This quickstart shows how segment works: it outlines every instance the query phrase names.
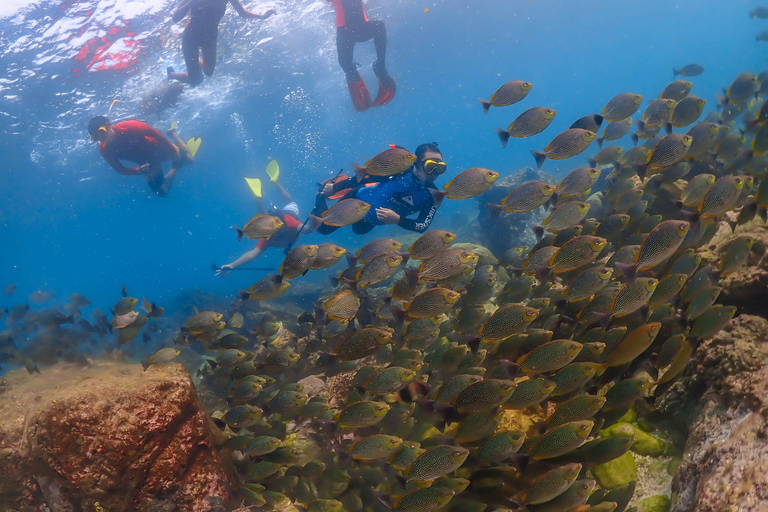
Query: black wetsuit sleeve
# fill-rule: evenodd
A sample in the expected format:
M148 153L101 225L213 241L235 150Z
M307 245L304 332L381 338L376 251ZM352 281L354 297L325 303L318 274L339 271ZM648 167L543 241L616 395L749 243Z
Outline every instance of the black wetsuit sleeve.
M422 210L416 219L411 219L401 216L401 217L397 224L404 229L421 233L428 229L434 217L438 207L433 203L430 206Z
M342 181L334 183L333 190L334 193L338 192L342 190L353 188L357 185L357 180L353 177Z

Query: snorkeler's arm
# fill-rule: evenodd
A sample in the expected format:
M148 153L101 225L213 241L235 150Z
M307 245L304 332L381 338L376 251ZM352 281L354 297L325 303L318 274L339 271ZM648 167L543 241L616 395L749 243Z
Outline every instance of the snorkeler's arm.
M397 224L404 229L417 232L423 232L428 229L434 217L437 210L437 206L433 204L422 210L416 219L409 219L403 216L402 216Z
M117 172L122 175L138 175L143 174L141 167L129 168L125 167L115 155L110 152L101 152L102 156L105 161Z
M258 246L252 250L245 253L243 255L233 262L223 266L224 267L228 267L232 269L240 267L249 263L258 257L263 253L264 249Z
M182 20L190 9L193 0L183 0L181 4L177 8L174 12L172 18L173 22L178 22Z
M263 14L259 14L248 10L243 7L239 0L229 0L229 1L238 14L243 17L253 19L264 19L268 18L272 15L276 14L276 9L271 9L267 11Z

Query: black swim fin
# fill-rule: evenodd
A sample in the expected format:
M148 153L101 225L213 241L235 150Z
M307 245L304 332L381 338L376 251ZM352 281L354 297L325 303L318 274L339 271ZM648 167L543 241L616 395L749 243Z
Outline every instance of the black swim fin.
M372 106L376 107L388 104L394 97L396 92L396 85L394 81L383 66L379 66L378 61L374 63L373 68L378 80L378 90L377 95Z
M371 98L367 87L362 77L358 73L356 78L349 78L347 79L350 95L355 109L360 112L368 110L372 105Z

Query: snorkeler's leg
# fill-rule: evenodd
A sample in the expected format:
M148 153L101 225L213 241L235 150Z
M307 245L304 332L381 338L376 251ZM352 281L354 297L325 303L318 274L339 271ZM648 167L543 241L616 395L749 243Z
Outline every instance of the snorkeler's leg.
M270 182L275 188L280 196L283 203L286 204L293 202L293 198L282 185L278 182Z
M147 182L151 190L161 197L164 197L168 195L175 173L176 169L172 167L167 176L163 176L162 167L160 163L152 163L145 176ZM170 176L170 181L168 181L168 176Z
M371 21L365 24L373 37L377 58L373 65L373 69L378 79L378 88L377 95L372 106L379 106L387 104L394 98L396 91L396 87L395 82L388 73L385 65L387 41L385 24L381 21Z
M195 36L194 32L188 27L186 27L182 36L182 48L187 70L187 72L175 72L172 67L167 68L168 78L173 79L195 86L201 84L203 77L200 65L200 44Z
M190 165L194 163L194 157L191 151L185 142L179 137L176 129L167 130L167 134L173 138L174 142L178 149L178 154L173 163L174 167L180 167L184 165Z
M337 30L337 46L338 60L341 67L345 73L351 98L354 106L357 111L365 111L373 105L366 85L356 68L353 61L354 41L347 27L339 27Z
M202 57L201 61L203 74L211 77L214 72L217 58L217 39L218 29L215 27L214 32L206 34L205 35L201 45Z

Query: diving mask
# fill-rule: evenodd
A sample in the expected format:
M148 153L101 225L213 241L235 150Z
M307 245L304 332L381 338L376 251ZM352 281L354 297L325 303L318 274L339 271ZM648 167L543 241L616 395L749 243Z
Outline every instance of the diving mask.
M432 174L441 175L446 171L447 165L444 161L432 159L428 159L424 161L423 166L424 171L428 174Z

